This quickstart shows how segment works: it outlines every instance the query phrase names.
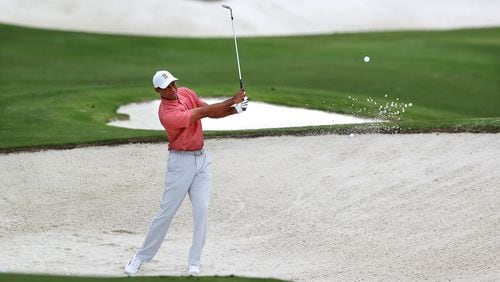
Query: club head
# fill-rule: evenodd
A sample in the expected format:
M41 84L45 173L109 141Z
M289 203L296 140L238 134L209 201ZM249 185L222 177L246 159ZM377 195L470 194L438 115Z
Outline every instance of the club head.
M222 5L222 7L228 9L230 12L231 20L233 20L232 8L231 7L226 5Z

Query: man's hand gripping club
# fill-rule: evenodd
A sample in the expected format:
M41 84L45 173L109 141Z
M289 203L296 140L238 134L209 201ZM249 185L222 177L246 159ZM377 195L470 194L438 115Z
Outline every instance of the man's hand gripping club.
M239 115L242 112L247 110L248 106L248 97L246 96L246 92L244 89L240 89L240 90L235 96L240 94L242 92L244 96L243 99L244 100L240 102L232 105L236 110Z

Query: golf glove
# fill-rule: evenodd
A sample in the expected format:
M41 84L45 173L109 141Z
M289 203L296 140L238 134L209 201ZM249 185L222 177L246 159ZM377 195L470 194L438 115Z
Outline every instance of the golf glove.
M248 106L248 98L246 97L245 96L244 101L240 102L242 103L235 104L231 107L234 107L236 110L239 115L242 112L247 110Z

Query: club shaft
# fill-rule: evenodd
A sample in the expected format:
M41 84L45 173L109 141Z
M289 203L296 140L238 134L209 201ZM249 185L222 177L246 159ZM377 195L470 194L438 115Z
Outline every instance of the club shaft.
M232 15L231 14L231 19L233 34L234 39L236 56L237 60L238 73L239 77L240 89L244 88L243 87L243 83L242 79L240 63L239 56L237 41L236 35L234 27L234 23Z

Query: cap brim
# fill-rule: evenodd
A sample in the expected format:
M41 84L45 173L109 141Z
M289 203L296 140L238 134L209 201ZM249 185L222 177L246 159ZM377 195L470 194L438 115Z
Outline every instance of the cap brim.
M164 89L168 87L168 85L174 81L177 81L178 79L174 77L172 79L164 81L165 82L158 86L159 88Z

